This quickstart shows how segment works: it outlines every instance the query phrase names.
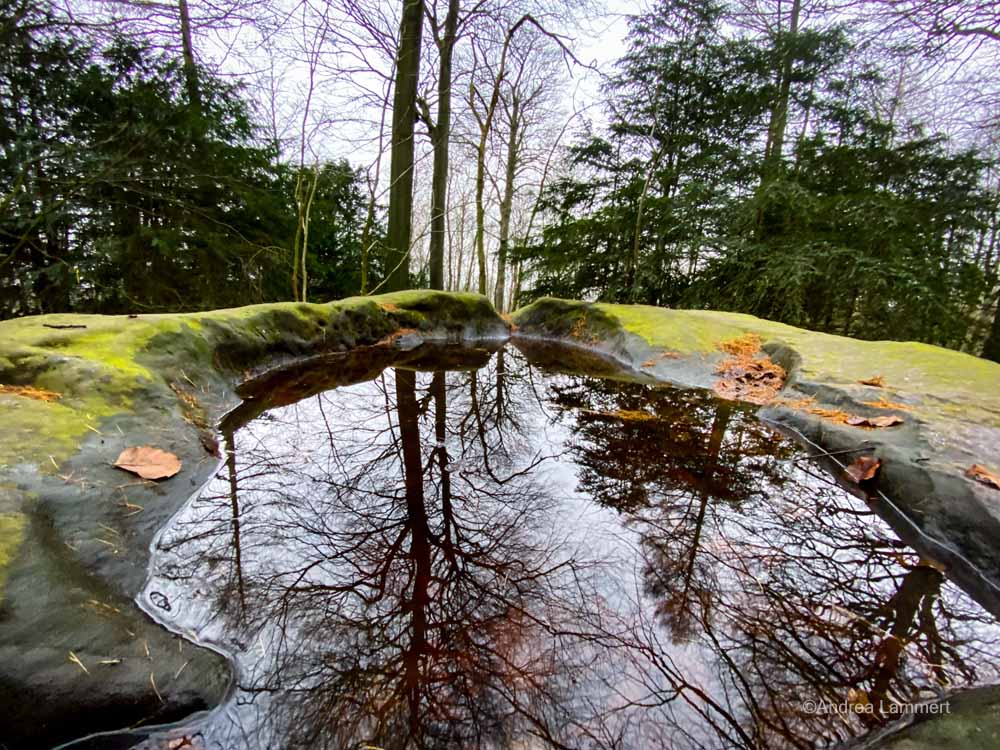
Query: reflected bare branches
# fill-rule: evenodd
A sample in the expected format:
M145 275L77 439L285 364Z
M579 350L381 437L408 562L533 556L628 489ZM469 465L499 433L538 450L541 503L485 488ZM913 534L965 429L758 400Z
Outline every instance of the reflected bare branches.
M370 379L267 410L225 438L227 458L214 482L173 521L160 540L148 593L171 603L162 618L234 653L240 672L234 702L198 726L209 747L442 748L818 747L889 720L890 707L926 698L945 687L996 678L999 630L986 613L909 550L857 499L791 461L800 451L744 409L700 393L541 371L513 349L505 349L481 367L436 370L428 357L406 360L430 372L398 366ZM867 718L805 713L804 699L843 701L849 696L877 707ZM310 393L308 379L296 374L295 391Z

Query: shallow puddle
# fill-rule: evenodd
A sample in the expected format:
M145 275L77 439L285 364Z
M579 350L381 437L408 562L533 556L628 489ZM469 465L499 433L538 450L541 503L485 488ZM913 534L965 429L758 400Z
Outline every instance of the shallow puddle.
M909 706L953 687L996 680L1000 671L1000 629L991 616L899 540L867 504L836 485L797 444L758 421L751 410L699 392L552 371L572 364L569 351L507 347L496 353L465 349L398 354L396 362L318 360L312 367L274 377L234 415L224 443L229 457L212 483L174 518L158 540L144 601L164 624L234 656L238 683L225 707L147 741L154 747L266 748L803 748L828 746L896 718Z

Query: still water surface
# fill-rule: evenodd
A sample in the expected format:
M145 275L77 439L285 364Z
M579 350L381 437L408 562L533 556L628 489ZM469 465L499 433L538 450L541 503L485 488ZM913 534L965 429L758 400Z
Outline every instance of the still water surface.
M163 623L233 655L238 683L228 704L186 727L149 740L149 746L224 748L824 748L892 719L899 707L934 697L946 688L996 680L1000 671L1000 628L988 613L903 544L865 502L836 485L794 442L757 420L750 409L699 392L555 371L568 353L507 347L496 353L447 349L280 406L319 387L307 375L248 402L249 422L226 431L227 460L212 483L173 519L159 538L144 598ZM872 713L823 712L822 707L867 699Z

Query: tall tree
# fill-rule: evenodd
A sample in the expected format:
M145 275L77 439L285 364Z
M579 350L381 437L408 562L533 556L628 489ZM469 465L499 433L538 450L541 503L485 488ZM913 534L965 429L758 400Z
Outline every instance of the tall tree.
M459 0L448 0L445 18L441 24L433 13L428 15L438 52L439 62L437 85L437 112L436 121L432 123L428 112L426 118L430 130L433 148L433 169L431 199L431 221L429 254L430 284L431 289L445 289L444 264L446 237L446 214L452 111L453 64L454 50L458 35L460 5Z
M387 236L388 249L386 286L389 291L409 288L409 265L413 195L414 140L421 44L424 10L424 0L404 0L395 69L390 166L389 206Z

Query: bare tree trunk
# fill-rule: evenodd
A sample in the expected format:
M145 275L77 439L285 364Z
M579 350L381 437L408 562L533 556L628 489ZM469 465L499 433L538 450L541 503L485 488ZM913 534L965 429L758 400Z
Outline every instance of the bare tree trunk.
M486 269L487 261L485 249L485 208L484 204L486 148L489 129L483 126L479 143L477 147L477 163L475 189L476 193L476 220L475 245L479 268L478 275L478 292L484 296L487 292L487 276Z
M457 247L457 256L454 289L460 291L466 290L463 280L463 268L465 256L465 246L466 202L463 196L460 206L460 213L458 226L456 243Z
M444 251L446 235L445 219L447 195L449 160L449 145L451 125L452 59L457 35L459 0L449 0L443 36L438 42L439 54L438 98L437 119L432 131L433 161L430 243L429 247L430 287L436 289L444 289Z
M400 41L396 59L393 107L388 224L388 264L386 286L388 291L404 289L409 286L409 258L411 231L416 103L424 4L423 0L404 0L400 31Z
M506 279L506 270L509 248L511 215L519 150L520 128L520 99L517 92L513 93L510 111L510 129L507 147L504 193L500 204L500 229L497 274L494 298L495 308L500 312L504 311Z
M202 106L197 67L194 55L190 17L187 0L178 0L180 20L184 78L190 106L195 110L200 112Z
M512 285L509 310L514 311L519 307L520 303L522 276L523 264L519 260L516 264L514 274L514 281Z
M778 81L778 95L772 106L765 147L760 184L764 186L777 172L781 164L785 131L787 124L793 63L791 51L786 48ZM793 35L797 33L802 0L792 0L792 4L788 35ZM757 207L755 222L754 233L758 240L764 236L764 210L762 204Z
M989 335L987 337L981 355L984 358L996 362L1000 362L1000 301L998 301L996 311L994 315Z
M783 150L785 133L787 125L793 67L792 51L785 49L779 85L778 97L772 109L765 152L765 171L772 174L780 163ZM793 0L789 25L788 35L791 37L798 33L801 8L801 0Z
M380 181L382 161L384 152L385 122L389 102L390 90L386 87L383 99L383 105L380 119L377 156L373 165L374 177L369 170L367 174L367 182L369 193L365 222L363 227L361 243L361 283L360 294L364 295L368 294L369 280L369 266L371 250L375 243L371 236L374 228L378 186Z

